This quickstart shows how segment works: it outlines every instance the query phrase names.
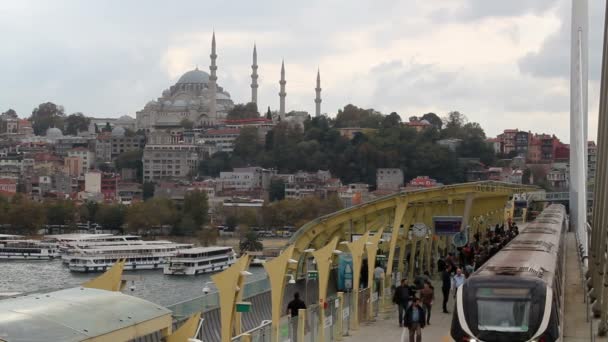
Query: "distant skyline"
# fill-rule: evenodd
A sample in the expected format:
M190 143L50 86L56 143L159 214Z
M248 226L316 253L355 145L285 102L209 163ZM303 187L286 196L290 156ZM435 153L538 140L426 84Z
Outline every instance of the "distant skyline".
M78 112L97 117L134 116L148 101L156 99L184 73L197 67L208 72L212 29L216 30L218 61L218 83L230 93L235 103L247 103L250 99L252 44L257 43L259 84L258 102L261 111L279 109L279 82L281 59L285 59L286 79L286 110L305 110L314 116L316 71L321 68L322 112L333 116L348 103L386 113L397 111L405 122L409 116L433 112L443 117L450 111L457 110L483 126L488 136L493 137L507 127L555 134L563 141L569 141L569 53L571 0L513 0L506 2L479 0L451 0L310 1L303 3L288 3L276 0L260 1L208 2L189 0L174 2L155 0L143 2L59 0L0 2L0 39L4 42L0 59L0 70L5 85L0 93L0 112L13 107L21 117L28 117L38 104L49 101L65 106L66 114ZM596 140L600 69L605 1L590 1L590 39L589 138Z

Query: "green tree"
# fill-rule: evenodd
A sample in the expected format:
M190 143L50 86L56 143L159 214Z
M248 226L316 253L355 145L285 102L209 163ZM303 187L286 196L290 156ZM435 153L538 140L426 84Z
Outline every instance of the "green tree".
M198 190L193 190L195 191L190 191L185 194L184 199L183 214L190 217L195 223L199 227L200 227L208 222L208 213L209 209L208 200L206 193Z
M144 201L148 199L153 197L155 192L155 184L152 182L144 182L142 186L142 196Z
M63 107L50 102L41 104L32 111L32 115L29 119L32 123L34 134L39 135L45 135L48 128L53 127L59 128L60 129L64 127L63 122L65 118L64 109Z
M238 223L238 220L236 216L232 215L228 216L227 216L225 220L225 225L229 230L233 231L236 227Z
M137 170L136 171L137 178L140 182L143 178L143 164L142 160L143 154L143 150L141 149L124 152L118 155L115 160L115 168L119 171L125 168L133 169Z
M214 177L218 177L221 171L228 171L232 170L232 162L230 154L223 152L217 152L211 156L211 158L201 161L199 165L199 170L202 175L210 176Z
M81 112L77 112L70 115L65 118L64 122L65 128L64 132L68 135L78 135L79 132L88 130L90 119L85 116Z
M260 116L258 109L256 104L251 102L246 104L237 104L228 112L227 117L228 120L233 120L253 118L259 118Z
M186 214L187 215L182 216L181 220L177 226L173 231L173 235L182 236L196 236L194 235L200 231L200 227L191 216Z
M104 132L111 132L112 130L112 128L109 122L106 122L105 126L103 127L101 131Z
M50 225L63 225L74 226L76 222L76 211L73 202L68 200L59 200L46 203L46 209L47 223Z
M236 140L234 146L234 155L239 157L246 163L256 163L258 153L263 150L263 146L260 142L258 136L258 129L255 127L246 127L241 129L239 135Z
M1 114L4 116L6 116L11 118L16 119L19 117L14 109L9 109Z
M439 131L442 129L443 123L442 119L437 115L436 114L431 112L432 113L427 113L422 116L420 120L425 120L429 122L435 129Z
M349 104L339 111L336 117L335 123L335 127L351 127L374 128L380 128L385 117L381 113L377 112L372 109L365 109L359 108L351 104Z
M215 245L219 236L219 233L217 229L209 228L210 227L206 227L202 229L201 229L199 233L199 242L200 242L202 246L208 246Z
M46 222L46 212L44 206L41 204L28 199L25 196L13 196L8 213L8 221L11 226L12 230L18 233L26 235L36 234L38 230L42 228Z
M180 126L187 130L191 130L194 126L194 122L190 120L187 118L183 118L180 122Z
M401 118L399 114L395 112L393 112L383 118L382 123L382 127L385 128L389 128L398 127L400 126L402 122Z
M266 113L266 119L272 120L272 115L269 105Z
M281 179L272 179L270 184L269 193L269 198L271 202L272 202L285 199L285 182Z
M125 222L126 208L124 205L118 204L102 204L98 206L95 215L95 222L101 226L106 229L111 229L122 230L122 227Z
M241 253L253 251L258 251L263 250L263 245L259 238L258 234L254 231L249 230L245 235L244 238L240 240L239 248Z

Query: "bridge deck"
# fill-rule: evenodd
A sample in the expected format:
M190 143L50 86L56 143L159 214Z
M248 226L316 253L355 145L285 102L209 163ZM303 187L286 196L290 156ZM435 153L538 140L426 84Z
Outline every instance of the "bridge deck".
M578 258L576 247L576 240L574 232L567 233L566 248L566 269L565 304L565 325L564 342L576 342L591 341L590 334L590 326L587 320L586 312L587 308L585 303L581 275L580 265Z
M353 335L344 339L348 342L367 342L377 340L380 336L383 341L400 341L407 342L409 337L406 329L399 327L397 310L396 306L393 306L391 312L385 315L381 314L377 317L377 321L372 323L363 323L360 330L349 332ZM452 317L452 310L454 303L451 297L448 303L448 307L450 310L450 314L443 314L441 306L442 302L441 285L439 281L432 281L435 288L435 299L430 320L431 324L423 329L422 334L422 340L427 341L442 342L453 341L449 335ZM404 339L402 340L402 333Z

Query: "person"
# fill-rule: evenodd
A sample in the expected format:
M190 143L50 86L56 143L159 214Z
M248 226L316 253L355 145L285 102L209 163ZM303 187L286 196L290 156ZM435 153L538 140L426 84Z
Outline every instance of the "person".
M426 312L426 324L430 326L430 321L432 306L434 299L434 289L430 281L426 280L424 284L424 288L420 291L420 295L423 306Z
M305 304L300 298L299 292L295 292L294 295L294 299L288 303L287 310L287 315L288 315L293 318L298 316L298 310L301 309L306 309L306 305Z
M407 282L407 279L402 279L400 284L395 290L393 300L394 304L398 304L398 312L399 326L403 328L404 318L404 312L409 306L412 294L411 295L411 290Z
M298 321L297 316L298 318L299 309L306 309L305 303L301 300L298 292L294 292L294 299L288 303L287 310L287 314L290 319L293 341L295 342L297 337L298 325Z
M404 324L408 328L409 334L409 342L422 342L422 330L425 326L425 320L426 314L424 309L421 304L420 298L416 297L412 305L406 310Z
M466 279L466 278L462 272L461 268L457 268L456 270L456 274L452 277L452 284L453 295L455 299L456 297L456 290L463 284Z
M379 265L381 264L377 264L375 269L374 270L375 291L379 293L380 293L380 289L382 285L382 279L384 275L384 269Z
M442 273L442 283L443 305L443 313L449 313L447 309L447 305L449 298L449 294L451 286L451 266L448 264L446 268Z
M363 259L363 260L360 273L360 287L363 288L367 288L368 284L367 285L368 279L368 270L367 259Z

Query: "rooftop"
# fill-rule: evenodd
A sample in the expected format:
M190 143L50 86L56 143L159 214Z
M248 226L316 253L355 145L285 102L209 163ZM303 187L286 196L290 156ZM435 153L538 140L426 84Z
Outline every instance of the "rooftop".
M163 318L170 320L171 311L148 301L116 292L87 288L74 288L43 294L34 294L26 296L7 299L0 301L0 339L8 341L84 341L108 334L156 319Z

